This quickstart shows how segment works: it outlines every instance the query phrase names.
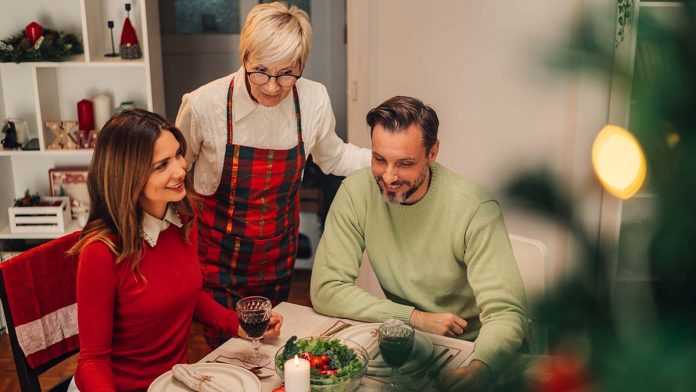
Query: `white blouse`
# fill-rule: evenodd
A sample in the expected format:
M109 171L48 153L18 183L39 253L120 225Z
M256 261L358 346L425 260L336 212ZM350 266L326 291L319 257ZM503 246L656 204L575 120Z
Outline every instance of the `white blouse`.
M231 78L235 78L233 96L233 143L251 147L273 149L289 149L297 146L297 125L292 91L276 107L266 107L253 101L246 88L244 68L240 68L237 72L209 83L183 96L175 125L184 133L188 147L186 157L189 167L195 162L193 188L200 194L211 195L217 190L222 172L227 139L227 94ZM306 155L312 154L313 160L325 173L343 176L370 165L371 151L344 142L335 134L335 119L326 87L318 83L301 77L296 84L300 105L302 124L302 136Z

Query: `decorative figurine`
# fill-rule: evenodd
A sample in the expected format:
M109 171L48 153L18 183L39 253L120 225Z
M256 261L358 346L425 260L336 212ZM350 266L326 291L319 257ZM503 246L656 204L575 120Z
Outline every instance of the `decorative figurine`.
M119 54L115 52L114 39L113 33L114 23L111 19L107 22L107 26L110 30L111 44L112 48L112 52L110 53L105 54L105 57L117 57L120 55Z
M14 122L8 120L7 123L1 132L5 133L5 138L1 142L4 148L11 150L21 149L21 144L18 142L17 133Z
M134 59L141 58L142 54L136 32L130 20L129 15L131 7L131 3L126 3L125 8L128 13L128 15L125 19L120 43L120 56L124 59Z

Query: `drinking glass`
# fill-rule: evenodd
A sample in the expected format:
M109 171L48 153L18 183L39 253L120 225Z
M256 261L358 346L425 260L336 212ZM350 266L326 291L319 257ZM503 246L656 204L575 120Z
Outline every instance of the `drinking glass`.
M258 352L261 345L259 340L263 335L267 329L270 321L272 305L270 300L264 297L256 296L252 296L243 298L236 303L236 309L241 327L252 340L253 347L253 351L244 353L242 360L247 363L256 366L264 366L270 363L270 356Z
M387 365L391 367L392 369L389 383L382 387L381 391L399 391L404 390L404 386L400 384L400 369L408 360L413 349L415 335L415 331L411 326L400 321L390 320L382 324L378 329L378 338L380 354Z

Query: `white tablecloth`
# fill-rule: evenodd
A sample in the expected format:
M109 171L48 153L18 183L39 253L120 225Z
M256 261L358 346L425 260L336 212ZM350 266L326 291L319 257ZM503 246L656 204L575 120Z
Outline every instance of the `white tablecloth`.
M277 350L292 336L305 337L321 335L336 325L339 319L325 316L317 313L312 308L283 302L273 309L284 317L283 325L280 337L262 341L261 351L274 359ZM433 343L434 349L433 355L437 356L441 351L447 350L446 355L442 355L431 369L436 367L448 359L447 363L442 371L459 367L468 363L474 348L473 343L448 337L427 334ZM243 352L253 349L251 342L240 338L233 338L203 358L200 362L213 362L223 356L230 358L239 358ZM271 392L273 388L282 384L282 379L275 374L274 360L262 370L261 375L272 375L272 377L263 379L261 383L263 392ZM365 376L358 391L375 391L387 380L378 377ZM429 390L431 381L421 374L419 378L410 380L418 390ZM363 323L353 320L340 319L340 320L355 325ZM225 360L232 363L236 360Z

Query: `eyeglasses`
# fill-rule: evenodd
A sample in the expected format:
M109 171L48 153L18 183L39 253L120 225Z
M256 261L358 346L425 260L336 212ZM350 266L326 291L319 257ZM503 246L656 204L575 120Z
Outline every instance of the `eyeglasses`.
M282 87L292 87L302 75L287 74L279 75L271 75L265 72L257 71L250 72L245 70L250 82L256 85L264 85L269 82L270 78L275 78L278 85Z

